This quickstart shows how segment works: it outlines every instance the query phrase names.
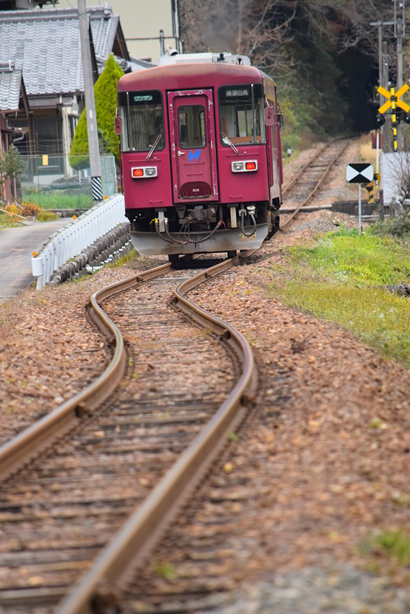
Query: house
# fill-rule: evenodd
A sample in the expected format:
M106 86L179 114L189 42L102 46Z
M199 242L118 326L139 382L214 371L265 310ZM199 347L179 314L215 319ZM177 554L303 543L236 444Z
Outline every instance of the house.
M26 138L30 141L30 133L33 129L32 114L30 110L28 98L25 87L23 77L22 63L19 59L14 62L11 61L0 63L0 158L8 153L11 142L16 144ZM16 187L10 184L10 180L0 174L0 199L9 201L15 198L15 193ZM26 126L22 129L12 128L12 121L18 120Z
M178 5L178 0L154 0L150 2L143 0L108 0L114 12L120 16L126 43L131 57L144 59L157 64L160 57L169 48L174 48L181 54L183 50L180 35ZM73 4L73 0L57 0L58 6L63 7L68 7ZM18 0L21 1L33 1L39 2L43 0Z
M50 8L47 4L44 8L0 11L0 62L21 63L26 90L32 115L33 134L28 130L29 120L20 116L8 119L10 127L23 129L24 137L16 143L21 154L28 155L48 155L49 169L38 169L51 173L69 176L71 172L68 162L68 158L77 120L84 106L84 88L78 15L77 8ZM110 5L87 7L92 62L95 81L104 68L107 59L112 52L125 72L143 69L146 65L131 60L124 38L118 14L114 15Z

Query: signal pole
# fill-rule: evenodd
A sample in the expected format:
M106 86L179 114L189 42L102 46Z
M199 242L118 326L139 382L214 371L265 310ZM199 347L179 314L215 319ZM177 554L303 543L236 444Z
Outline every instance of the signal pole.
M100 158L98 138L98 130L95 107L94 88L92 73L92 68L89 36L86 9L86 0L78 0L78 12L82 58L84 81L85 99L89 152L91 179L92 195L93 201L98 202L102 201L103 197Z

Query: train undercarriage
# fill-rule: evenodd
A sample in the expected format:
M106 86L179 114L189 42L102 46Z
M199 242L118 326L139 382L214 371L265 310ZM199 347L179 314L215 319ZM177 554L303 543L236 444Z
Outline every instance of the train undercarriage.
M195 203L159 209L126 209L126 214L131 224L131 241L140 255L152 255L156 254L174 256L188 254L227 252L232 256L237 250L258 249L264 240L268 239L279 229L279 218L278 205L271 205L267 202L242 203L228 206L214 203L202 204Z

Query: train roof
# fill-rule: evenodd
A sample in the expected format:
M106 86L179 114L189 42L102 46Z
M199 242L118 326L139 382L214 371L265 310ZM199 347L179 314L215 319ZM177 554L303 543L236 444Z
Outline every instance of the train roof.
M160 66L137 72L130 73L122 77L118 83L118 92L140 90L163 89L167 90L190 89L219 87L223 85L234 85L244 83L262 83L264 77L259 69L251 66L213 62L211 63L183 63Z

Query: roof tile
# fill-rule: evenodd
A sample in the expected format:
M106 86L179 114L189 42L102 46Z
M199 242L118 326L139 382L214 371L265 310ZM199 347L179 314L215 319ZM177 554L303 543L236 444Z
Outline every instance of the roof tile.
M29 96L39 95L71 93L84 90L81 55L80 37L78 21L78 13L76 9L39 9L34 10L0 11L0 62L22 60L25 87ZM111 9L103 6L87 7L87 15L91 25L94 47L97 56L107 59L111 51L119 18L113 15Z

